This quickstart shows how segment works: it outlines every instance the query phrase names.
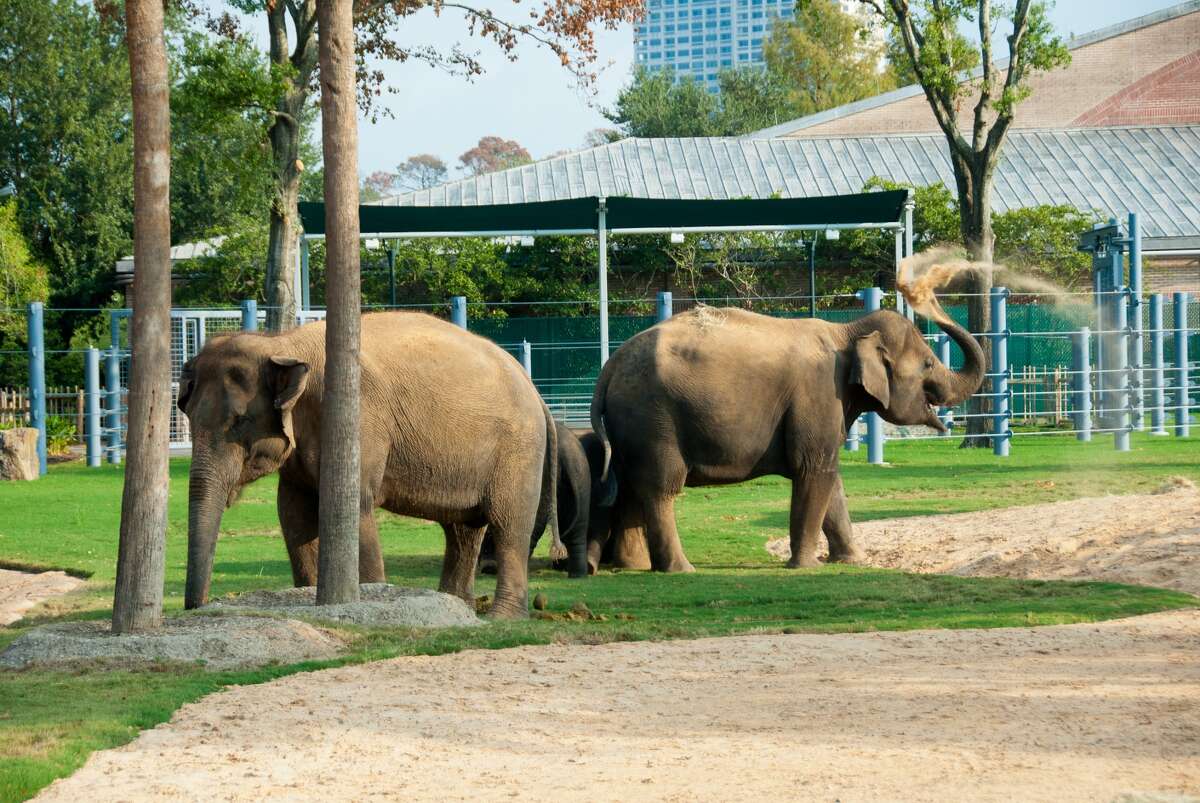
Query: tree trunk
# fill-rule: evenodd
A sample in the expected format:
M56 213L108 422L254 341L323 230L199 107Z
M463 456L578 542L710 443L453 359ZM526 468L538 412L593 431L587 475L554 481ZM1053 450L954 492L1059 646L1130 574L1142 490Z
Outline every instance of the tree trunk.
M127 449L112 627L113 633L136 633L157 627L161 621L169 482L168 465L171 394L170 314L171 290L169 181L170 177L170 128L168 66L163 30L163 5L161 0L130 0L126 3L127 43L131 74L134 144L134 304L131 337L132 356L129 385Z
M321 458L319 492L319 559L317 604L341 603L358 600L358 539L360 511L360 376L359 353L360 329L360 296L356 95L352 0L322 0L318 8L324 183L326 223L327 272L326 364L321 431Z
M961 233L971 261L992 265L994 238L991 219L990 196L992 168L986 154L975 153L973 158L953 157L958 188ZM986 372L991 372L992 340L985 335L991 329L989 293L992 287L992 276L990 268L971 272L966 285L968 316L968 330L975 334L982 348ZM992 397L984 395L975 395L968 401L967 411L966 434L960 446L985 448L990 447ZM991 382L985 381L979 392L985 394L991 392Z
M296 5L299 26L294 51L289 51L288 28L288 4L278 2L268 5L269 52L272 67L289 76L286 90L279 99L270 133L274 173L274 195L270 212L270 228L266 272L267 330L280 331L295 327L298 301L296 292L297 270L297 241L300 229L297 205L303 168L300 161L301 120L311 78L317 62L317 43L313 21L315 0L305 0Z

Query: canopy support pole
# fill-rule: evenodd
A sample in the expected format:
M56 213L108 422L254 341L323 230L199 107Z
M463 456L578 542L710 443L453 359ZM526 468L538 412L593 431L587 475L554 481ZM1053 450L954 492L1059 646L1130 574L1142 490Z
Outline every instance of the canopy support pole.
M598 264L599 310L600 362L602 367L607 361L610 353L609 336L607 270L608 257L607 250L607 239L606 198L599 198L597 234L598 238Z

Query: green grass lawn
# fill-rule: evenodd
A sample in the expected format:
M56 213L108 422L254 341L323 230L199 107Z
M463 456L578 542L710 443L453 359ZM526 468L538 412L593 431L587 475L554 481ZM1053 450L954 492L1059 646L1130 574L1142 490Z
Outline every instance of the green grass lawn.
M768 538L786 535L789 487L782 479L770 478L724 488L688 489L678 503L679 524L687 553L699 571L691 576L667 576L636 572L605 572L587 580L569 580L534 560L531 589L547 593L551 610L562 611L581 599L605 621L529 621L431 634L393 629L351 630L355 640L346 661L535 643L680 638L750 632L826 632L939 627L987 627L1091 621L1196 604L1195 598L1175 592L1102 583L1074 583L958 578L844 567L788 572L762 549ZM844 454L843 473L855 520L976 510L1095 495L1153 490L1173 475L1200 481L1200 440L1135 436L1133 452L1117 454L1106 437L1085 445L1061 436L1021 439L1008 459L994 458L989 450L958 450L954 440L888 444L889 467L866 466L864 452ZM180 705L229 684L253 683L316 666L307 665L215 674L184 666L152 671L0 672L0 800L21 799L81 764L91 751L127 742L140 730L166 720ZM30 625L70 618L103 618L109 614L114 575L122 475L119 468L90 469L73 464L57 466L39 482L0 485L0 566L64 569L90 578L86 588L44 606L18 628L0 631L0 648ZM251 486L224 518L213 580L213 596L253 589L287 587L291 578L274 511L274 479ZM440 527L381 513L380 530L391 582L436 587L443 543ZM187 460L172 462L172 498L167 550L167 611L180 611L185 569ZM490 593L492 580L481 577L476 593Z

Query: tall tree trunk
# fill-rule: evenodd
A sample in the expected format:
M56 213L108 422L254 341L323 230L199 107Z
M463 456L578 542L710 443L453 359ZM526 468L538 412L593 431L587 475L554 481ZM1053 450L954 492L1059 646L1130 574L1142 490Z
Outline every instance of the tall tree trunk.
M954 157L955 169L958 186L961 233L971 260L991 266L993 258L994 235L992 230L990 193L991 187L992 160L985 154L976 152L970 157ZM989 332L991 327L989 294L992 287L992 275L990 269L973 271L967 283L968 330L976 335L982 348L987 373L991 371L992 340L982 334ZM992 409L992 396L976 395L969 400L966 434L960 446L988 448L991 444L992 419L988 416ZM980 390L983 395L991 392L991 383L986 380Z
M300 233L298 202L303 168L300 161L301 121L311 79L317 63L317 43L314 22L316 0L304 0L295 4L296 40L294 50L289 48L288 29L288 4L279 1L268 5L269 54L272 66L289 76L287 89L280 98L274 112L274 121L269 134L272 151L274 175L274 195L270 211L269 242L266 271L267 330L280 331L295 327L299 299L296 294L298 261L297 240Z
M113 633L136 633L156 627L161 621L169 482L168 465L171 388L170 322L171 288L169 179L170 175L170 126L168 68L163 29L163 4L161 0L128 0L125 7L132 91L134 146L134 303L131 338L132 354L129 388L127 450L112 627Z
M324 183L326 218L327 277L326 361L321 432L321 463L320 467L318 605L358 600L358 538L360 509L360 376L359 353L360 329L360 295L356 94L352 0L323 0L318 5Z

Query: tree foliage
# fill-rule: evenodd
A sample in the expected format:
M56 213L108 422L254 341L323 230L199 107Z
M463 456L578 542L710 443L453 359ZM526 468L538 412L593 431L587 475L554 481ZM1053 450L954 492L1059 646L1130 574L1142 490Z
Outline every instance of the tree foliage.
M895 86L893 75L879 68L883 55L873 44L859 17L844 13L834 0L803 0L797 4L794 18L776 24L764 46L764 54L769 72L783 88L791 117L804 116L887 91Z
M444 183L448 176L448 168L444 161L432 154L425 153L411 156L397 167L398 182L404 189L411 190L426 189Z
M514 140L506 140L499 136L489 135L480 138L477 145L459 156L460 167L470 175L477 176L531 163L533 159L527 150Z

